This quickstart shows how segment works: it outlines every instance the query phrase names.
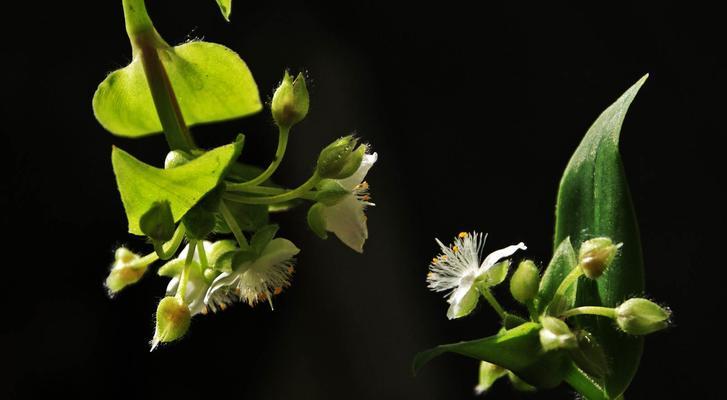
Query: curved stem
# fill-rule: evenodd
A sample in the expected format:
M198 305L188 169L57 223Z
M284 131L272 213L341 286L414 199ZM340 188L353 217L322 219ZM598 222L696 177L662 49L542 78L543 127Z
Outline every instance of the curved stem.
M616 317L614 308L603 307L597 306L584 306L567 310L559 316L563 318L568 318L572 316L581 315L594 315L603 316L608 318L615 319Z
M289 128L279 128L278 146L274 158L266 170L256 177L248 181L234 184L228 184L227 187L230 190L242 191L244 189L256 186L266 181L276 171L282 160L286 151L288 139Z
M186 290L188 279L189 279L190 267L193 261L194 256L197 243L195 240L191 240L189 244L189 249L185 261L176 295L185 303Z
M287 193L290 189L273 187L263 186L255 186L251 187L245 188L241 192L254 194L273 195L277 195ZM310 200L314 200L316 195L316 191L309 191L304 193L299 197Z
M563 296L570 286L583 274L583 271L578 264L563 280L557 289L552 299L558 298L559 296Z
M479 290L483 296L488 302L495 310L502 320L506 317L506 313L502 307L496 299L492 294L488 288L484 288Z
M226 199L237 202L248 204L272 204L279 203L298 198L305 197L308 191L314 187L321 179L316 172L304 183L299 187L278 195L263 197L253 197L235 194L233 193L225 193L223 197Z
M173 256L177 251L184 237L185 231L183 224L180 223L175 231L173 236L171 240L161 245L157 245L155 242L155 253L157 257L163 260L167 260Z
M197 241L197 251L199 255L200 261L200 265L202 269L201 273L202 272L207 268L208 268L208 261L203 241L199 241L198 243Z
M226 223L232 232L236 239L240 248L245 249L249 247L248 241L242 232L229 209L223 200L220 203L220 211Z

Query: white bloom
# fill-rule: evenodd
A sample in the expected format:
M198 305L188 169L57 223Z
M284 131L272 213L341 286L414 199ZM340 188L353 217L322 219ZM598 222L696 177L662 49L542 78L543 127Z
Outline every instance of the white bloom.
M290 285L289 281L293 271L294 257L300 250L289 240L281 238L275 238L268 243L257 259L243 263L231 271L222 273L211 283L203 301L214 310L215 302L219 304L225 304L236 298L253 306L259 301L269 300L272 309L272 296L279 294L282 290Z
M476 232L470 233L462 232L455 238L452 247L446 246L440 241L436 239L442 251L440 255L434 258L430 265L430 271L427 276L428 287L434 291L448 291L447 300L450 305L447 315L450 320L468 315L475 307L479 298L478 285L488 278L488 273L502 258L509 257L517 251L527 249L523 242L490 253L480 264L480 258L486 237Z
M374 205L370 200L368 189L368 183L364 181L365 177L369 170L377 160L377 153L364 155L357 171L348 178L336 180L339 185L351 193L334 205L323 207L322 215L326 223L326 230L332 232L346 245L358 252L363 252L363 246L368 237L365 208Z

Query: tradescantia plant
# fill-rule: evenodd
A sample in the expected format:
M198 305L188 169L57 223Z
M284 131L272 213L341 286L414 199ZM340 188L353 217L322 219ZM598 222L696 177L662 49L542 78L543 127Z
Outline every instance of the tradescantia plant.
M621 398L635 375L641 356L644 335L666 328L669 324L670 310L638 296L644 292L643 264L638 228L618 148L620 129L629 106L648 76L644 76L597 118L574 153L561 179L556 206L556 220L553 256L542 275L533 260L522 260L510 279L510 294L524 309L518 312L505 311L490 289L506 280L510 263L507 258L527 248L522 242L493 252L480 261L485 237L478 233L461 232L450 246L437 240L442 252L432 260L427 280L433 291L446 291L449 308L447 315L450 319L464 317L472 312L481 296L492 306L502 320L502 328L496 335L477 340L441 345L418 354L413 362L415 372L431 359L446 352L456 353L480 360L480 379L475 392L484 393L501 377L508 376L515 389L529 391L556 387L564 381L585 398L595 400Z
M189 129L192 125L248 116L263 109L256 84L248 67L235 52L219 44L197 41L171 46L156 32L142 0L122 0L127 32L131 43L133 58L130 65L110 73L99 86L93 98L93 112L100 124L114 135L135 138L163 132L170 150L163 159L163 167L149 165L117 147L112 148L112 164L131 234L146 237L154 250L142 256L124 247L117 249L112 267L105 284L111 296L142 279L151 264L159 260L167 261L157 272L161 276L170 278L165 297L158 304L152 347L181 338L189 328L193 316L223 310L233 302L273 304L273 297L289 286L298 249L291 241L277 236L278 226L269 222L271 214L309 203L307 222L314 233L325 239L331 231L346 245L361 253L368 234L364 209L371 204L365 177L378 155L351 135L339 138L322 150L310 178L295 189L282 188L271 180L285 154L290 130L307 116L309 105L309 94L302 73L294 78L286 72L269 105L272 117L278 129L278 147L271 163L264 170L241 162L244 136L239 134L232 143L212 149L201 149L196 145ZM231 0L216 0L224 17L229 21Z

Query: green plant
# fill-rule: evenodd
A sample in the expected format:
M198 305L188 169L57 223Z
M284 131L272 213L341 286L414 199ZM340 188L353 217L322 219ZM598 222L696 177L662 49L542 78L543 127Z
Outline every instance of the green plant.
M350 247L361 253L368 234L364 209L371 205L365 176L378 157L352 136L344 136L322 150L310 178L294 189L286 189L270 180L283 160L291 130L306 117L309 107L309 95L304 76L300 73L294 78L286 72L270 103L272 117L278 129L278 146L272 161L264 170L241 162L244 138L241 134L230 144L208 150L198 148L189 129L191 125L243 117L259 112L263 107L256 84L247 66L234 51L218 44L195 40L171 47L155 30L143 0L122 0L127 32L131 43L133 59L129 65L110 73L99 86L93 98L94 114L103 127L115 135L136 138L163 132L170 149L161 168L149 165L115 146L112 151L112 164L131 234L147 237L154 250L142 257L124 247L118 248L106 285L111 296L142 278L151 264L160 259L168 261L157 271L159 275L171 278L165 298L159 303L152 349L160 343L173 341L184 336L194 315L225 309L232 302L243 301L251 305L264 301L273 306L272 298L289 285L298 248L288 240L277 236L278 226L270 223L270 215L310 202L308 222L313 232L324 239L330 231ZM231 0L216 0L225 18L229 21Z
M493 252L480 263L484 237L477 233L461 232L450 247L438 241L442 253L432 260L428 277L429 287L436 291L448 291L449 319L471 314L481 295L500 316L503 326L498 334L478 340L442 345L418 354L413 362L415 372L431 359L445 352L453 352L481 360L479 392L485 392L499 377L509 376L515 388L525 390L554 387L565 381L587 399L621 398L635 374L640 360L644 335L668 327L670 311L646 299L630 297L644 292L643 265L638 228L618 148L621 127L626 111L647 77L644 76L601 114L588 131L573 155L561 179L556 208L556 220L553 256L541 277L535 264L529 260L522 261L510 280L510 292L528 313L524 315L504 310L491 292L491 288L506 280L510 261L500 261L527 247L522 243Z

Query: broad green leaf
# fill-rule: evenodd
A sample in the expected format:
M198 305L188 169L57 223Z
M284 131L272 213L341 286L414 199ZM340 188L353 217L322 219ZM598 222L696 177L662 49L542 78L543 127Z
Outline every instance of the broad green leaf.
M185 121L189 125L238 118L258 112L262 108L257 86L245 62L233 51L221 45L202 41L193 41L174 47L159 48L157 51L169 78ZM110 132L119 136L138 137L163 131L149 88L140 56L136 56L130 65L111 73L99 86L93 98L93 107L96 118Z
M234 218L237 224L242 231L253 232L268 223L269 219L268 206L264 205L253 205L226 201L225 204ZM222 233L231 233L231 231L221 214L217 214L215 232Z
M225 19L229 22L230 18L232 2L232 0L216 0L219 7Z
M535 301L535 305L537 314L541 314L552 300L558 287L563 280L577 265L577 257L575 252L568 237L564 238L555 250L552 258L542 277L537 295ZM566 293L566 302L571 304L575 291L572 286Z
M179 167L168 169L160 169L142 162L115 146L112 152L112 162L117 184L128 220L129 232L138 235L143 235L138 222L141 218L155 203L168 201L175 222L179 221L204 195L217 186L230 163L236 159L242 147L242 141L216 148Z
M577 283L576 305L598 305L613 307L632 296L643 292L644 286L642 253L637 223L618 147L620 131L627 109L648 76L644 76L599 116L590 128L572 157L561 180L556 209L555 246L569 236L576 247L585 240L597 236L606 236L617 242L624 242L621 253L597 281L582 279ZM592 333L602 346L611 363L610 368L612 372L605 377L605 389L608 396L614 398L625 391L637 370L642 350L642 338L626 335L616 330L613 321L589 316L575 319L582 327Z
M258 254L262 254L265 248L275 236L279 229L279 226L275 224L269 224L257 230L253 235L250 241L250 247Z
M513 372L530 384L540 387L547 388L557 386L562 380L569 364L566 355L559 351L543 352L538 333L541 325L533 322L528 322L517 327L483 339L476 340L438 346L432 349L420 353L415 356L413 367L415 373L426 363L432 359L446 352L452 352L498 365Z

